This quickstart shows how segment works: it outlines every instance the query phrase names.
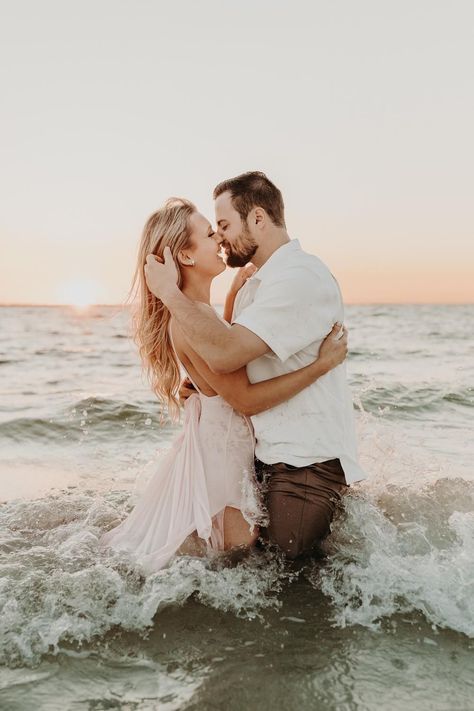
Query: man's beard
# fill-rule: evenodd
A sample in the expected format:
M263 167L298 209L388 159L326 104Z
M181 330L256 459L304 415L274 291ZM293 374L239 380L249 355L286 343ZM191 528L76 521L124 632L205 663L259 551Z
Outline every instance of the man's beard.
M230 267L242 267L249 263L256 252L258 247L258 245L251 236L249 230L245 227L243 231L238 237L239 246L232 246L225 240L223 244L227 257L226 264Z

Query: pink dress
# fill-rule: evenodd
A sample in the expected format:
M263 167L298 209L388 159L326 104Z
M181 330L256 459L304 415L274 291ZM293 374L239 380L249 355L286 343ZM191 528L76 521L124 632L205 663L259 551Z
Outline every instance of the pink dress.
M234 507L241 510L251 529L264 519L254 477L254 436L250 419L236 412L220 395L207 396L198 390L188 398L184 406L184 426L171 448L154 463L154 472L132 511L120 524L102 535L98 543L101 548L109 547L125 553L148 575L165 567L186 538L195 531L206 542L208 552L223 550L224 544L223 518L225 507Z

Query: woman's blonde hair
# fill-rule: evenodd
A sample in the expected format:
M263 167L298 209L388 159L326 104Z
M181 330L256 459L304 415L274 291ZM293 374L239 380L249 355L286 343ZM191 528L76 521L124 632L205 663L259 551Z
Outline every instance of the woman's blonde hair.
M190 245L190 235L189 218L196 210L195 205L188 200L172 197L167 200L164 205L149 217L142 232L138 252L136 269L134 274L131 292L136 298L133 319L134 339L138 347L143 366L151 383L151 387L161 402L167 405L170 417L174 420L179 419L180 408L178 397L180 382L180 373L179 364L169 336L170 312L162 302L150 292L146 284L144 270L147 254L153 254L163 259L164 248L168 246L177 265L179 275L178 286L181 286L182 278L177 259L178 252Z

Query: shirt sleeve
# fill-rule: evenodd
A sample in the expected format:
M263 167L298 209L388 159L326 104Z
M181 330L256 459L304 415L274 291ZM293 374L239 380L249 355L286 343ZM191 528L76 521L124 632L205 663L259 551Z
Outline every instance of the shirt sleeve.
M239 314L234 323L244 326L264 340L281 361L283 361L316 341L322 341L331 329L335 321L342 318L342 306L337 285L334 279L320 276L308 269L299 267L288 270L283 277L262 281L256 293L254 301Z

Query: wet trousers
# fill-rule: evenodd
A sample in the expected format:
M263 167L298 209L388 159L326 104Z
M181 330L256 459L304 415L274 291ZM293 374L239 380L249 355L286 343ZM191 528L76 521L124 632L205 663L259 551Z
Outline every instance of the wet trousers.
M332 520L336 506L341 501L344 491L349 488L339 459L334 459L302 467L298 467L284 463L266 464L257 459L255 460L257 478L269 516L269 526L262 531L263 538L277 545L291 560L317 550L321 541L330 533Z

